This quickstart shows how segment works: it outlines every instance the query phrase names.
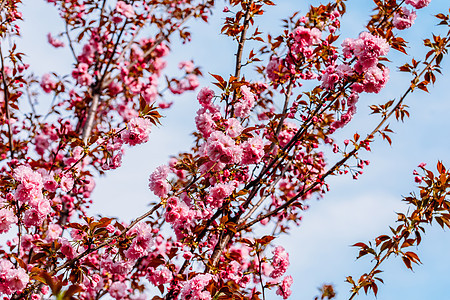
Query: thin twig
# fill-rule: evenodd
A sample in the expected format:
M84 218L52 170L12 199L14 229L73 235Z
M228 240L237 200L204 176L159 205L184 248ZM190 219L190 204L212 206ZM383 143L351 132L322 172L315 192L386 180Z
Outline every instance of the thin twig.
M148 58L155 49L165 40L169 38L171 34L176 30L172 29L168 32L164 34L161 34L161 36L155 40L154 44L145 52L143 56L144 58ZM185 23L192 17L194 16L197 10L200 10L197 8L185 17L183 19L178 25L174 25L173 28L179 28ZM118 78L121 74L116 74L118 75L108 78L103 81L103 87L109 85L113 80ZM132 69L138 62L136 61L132 61L127 67L128 70Z
M75 52L73 45L72 40L69 33L68 23L66 19L65 24L65 33L68 40L68 43L71 50L71 52L77 64L79 63L78 58Z
M1 43L0 45L0 49L1 69L1 74L3 87L4 97L5 102L4 105L5 110L6 114L8 130L8 134L9 146L11 158L12 160L14 157L14 148L13 135L11 125L11 117L9 107L9 98L8 85L6 81L6 76L5 71L4 60L2 52Z
M349 159L355 155L359 149L359 147L356 147L338 162L322 176L320 182L316 181L303 191L297 194L288 201L282 205L275 209L265 214L258 217L254 220L246 224L244 224L238 227L237 231L240 231L250 227L256 223L273 215L283 210L288 207L292 204L298 199L310 191L322 182L326 178L333 173L340 167ZM402 96L393 108L383 118L379 123L366 138L365 141L370 141L373 137L385 123L400 107L408 94L413 91L411 85ZM432 65L441 51L435 53L433 58L427 65L421 73L417 75L413 81L421 77L426 71L430 69Z
M258 259L259 269L258 267L258 272L260 280L261 289L262 289L263 300L265 300L265 289L262 276L262 265L259 253L259 251L256 251L256 254Z
M7 0L2 0L2 2L0 4L0 12L4 10L3 9L7 3Z
M157 203L159 204L154 205L151 209L144 214L137 218L128 226L123 230L119 236L114 236L110 238L104 242L92 248L86 250L77 256L72 259L67 261L60 266L47 273L50 275L54 275L58 272L72 265L76 262L88 255L106 246L113 244L113 241L123 237L138 223L155 212L158 209L162 206L162 203ZM32 293L35 288L41 284L38 280L25 290L28 290L21 293L23 294L18 295L17 299L21 299L26 298L28 294Z

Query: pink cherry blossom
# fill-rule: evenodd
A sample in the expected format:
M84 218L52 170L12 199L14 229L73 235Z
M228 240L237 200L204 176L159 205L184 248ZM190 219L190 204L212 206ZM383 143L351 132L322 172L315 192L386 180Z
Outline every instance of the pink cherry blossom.
M118 1L116 5L116 8L117 12L123 15L128 18L130 18L134 16L135 14L135 12L132 6L133 5L128 4L123 1Z
M62 233L62 227L57 224L49 224L47 234L47 239L50 240L54 240L60 237Z
M49 74L44 74L42 77L41 82L40 84L44 91L44 92L49 93L56 88L56 83L51 79L51 75Z
M270 80L272 81L276 81L280 79L282 74L286 73L288 70L287 68L283 66L283 60L280 58L273 56L268 64L266 68L267 75Z
M208 157L213 161L216 161L228 164L231 163L240 163L242 156L242 151L235 143L233 139L223 133L219 131L214 131L207 140L206 149Z
M166 267L162 267L161 269L150 269L148 273L147 277L152 284L156 286L170 282L173 278L172 272Z
M0 208L0 233L3 233L8 232L11 227L11 225L16 223L17 221L18 220L13 211L9 210L11 209L2 208L1 210Z
M405 7L401 7L397 12L395 12L393 20L393 24L397 29L402 30L406 29L412 26L416 18L416 14L414 11L410 11L409 9Z
M153 103L156 99L158 95L158 91L156 86L151 84L149 84L143 88L141 94L146 103L149 104Z
M263 139L258 136L254 136L256 137L251 138L242 144L241 148L243 153L242 162L242 163L247 165L250 164L255 164L259 162L265 154L264 149L264 144Z
M223 200L232 194L236 187L236 183L237 182L234 181L226 183L221 183L217 184L210 189L210 196L212 201L212 205L215 207L219 207L223 205L222 204Z
M77 68L75 68L72 72L72 77L77 80L78 84L83 85L81 86L86 86L90 85L93 81L93 79L92 77L88 72L89 67L88 64L84 63L79 63Z
M15 269L12 268L7 271L5 278L6 283L11 291L15 291L15 292L23 290L26 286L29 281L29 277L25 270L21 268Z
M199 274L194 277L186 282L182 288L180 294L180 300L188 300L192 299L201 300L211 300L211 295L208 291L204 291L205 288L213 278L211 274Z
M212 114L208 111L202 108L197 113L197 117L196 115L195 120L196 126L198 130L203 136L203 137L208 138L212 132L216 129L216 124L213 118L214 118L213 114Z
M238 119L234 118L229 118L231 119L226 120L225 124L226 126L225 133L229 136L233 138L235 138L239 136L243 130L244 129Z
M124 282L120 282L116 281L117 282L112 283L108 291L109 291L110 295L117 300L125 298L128 294L127 290L127 286Z
M364 80L363 84L364 86L364 91L368 93L378 93L384 88L386 84L389 79L389 70L386 66L382 69L381 69L377 67L372 67L368 69L364 75Z
M136 260L148 254L149 254L150 250L154 243L152 236L152 232L150 226L147 224L142 222L137 224L130 233L130 235L136 235L128 249L124 252L126 257L131 260Z
M63 47L65 46L64 42L63 42L60 40L56 38L52 37L51 33L48 33L47 36L48 41L52 46L56 48Z
M20 166L16 168L13 174L13 178L21 182L18 186L16 191L15 196L17 200L22 202L27 203L36 199L39 199L43 197L42 192L43 186L42 175L34 171L30 168L26 166Z
M285 299L288 299L292 293L291 289L290 288L293 282L293 280L292 276L289 275L284 278L282 282L279 286L276 292L276 294L282 296L284 300Z
M60 185L62 190L65 192L69 192L73 188L74 184L74 180L72 176L70 174L66 173L61 176L61 178Z
M419 9L423 8L427 6L428 6L431 1L432 0L406 0L405 3L413 6L414 8Z
M163 166L159 166L150 176L149 181L149 187L151 191L153 191L156 196L163 198L167 197L170 187L169 183L167 181L167 177L170 171L169 167L164 165Z
M273 250L274 255L272 261L272 265L274 269L270 275L270 277L275 278L277 278L283 275L286 271L289 266L289 255L282 246L278 246Z
M37 226L41 225L45 217L45 215L40 213L37 209L33 208L25 211L23 220L24 224L26 227Z
M43 134L39 134L34 137L35 143L34 141L36 152L40 155L44 155L45 151L48 150L49 150L50 142L49 137Z
M178 66L179 69L183 69L188 73L190 73L194 71L195 66L193 62L194 61L183 61L179 63Z
M246 86L241 86L240 90L243 96L235 105L235 115L238 117L244 118L248 116L251 110L255 103L255 97L248 87Z
M302 26L299 26L294 30L293 35L295 40L301 47L305 47L310 46L319 42L321 37L321 32L319 29L315 28L309 29L311 28L306 28Z
M322 87L329 90L332 90L337 82L339 81L339 76L337 72L335 70L335 66L328 66L321 78L322 82Z
M151 124L150 120L138 117L135 117L130 120L127 125L127 129L123 132L121 136L125 143L133 146L144 143L148 141L151 128Z
M343 51L344 55L349 58L355 55L358 59L356 66L355 66L358 72L362 72L368 69L377 65L379 57L387 54L389 50L389 45L383 38L377 37L368 32L362 32L357 39L347 39L342 43Z

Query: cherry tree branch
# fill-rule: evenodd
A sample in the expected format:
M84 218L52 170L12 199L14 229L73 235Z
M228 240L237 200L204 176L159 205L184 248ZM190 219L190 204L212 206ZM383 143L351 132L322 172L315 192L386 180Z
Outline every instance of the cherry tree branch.
M315 182L306 189L293 197L282 205L275 209L265 214L258 217L252 221L246 224L241 224L237 229L237 231L240 231L250 227L255 224L263 220L280 212L288 207L301 197L306 194L322 182L326 178L331 175L348 160L355 155L360 148L356 147L338 162L322 176L320 182ZM379 130L392 115L399 109L407 95L413 91L413 88L410 86L397 102L395 106L382 119L379 123L366 138L365 141L370 141ZM417 81L425 72L431 69L433 64L436 59L441 53L444 49L439 49L434 55L432 59L422 71L414 78L413 82Z
M52 276L56 274L61 270L65 269L71 266L83 258L92 253L106 246L112 246L115 240L122 238L136 225L141 221L151 215L158 209L162 206L162 202L155 205L148 211L134 220L123 230L119 236L114 236L108 239L102 243L94 247L91 247L86 250L72 259L67 261L61 265L48 272L49 275ZM17 296L16 299L21 299L25 298L30 294L41 284L38 280L30 286L26 288L23 293Z
M7 121L8 133L9 147L11 158L12 160L14 157L14 148L13 135L11 125L11 116L9 106L9 98L8 85L6 81L6 76L5 71L4 60L1 46L0 44L0 49L1 69L1 73L3 89L5 104L4 102L4 107Z
M65 20L65 33L68 41L69 47L71 50L72 56L73 54L74 60L76 61L77 65L79 61L74 49L73 44L69 31L68 24L67 20Z

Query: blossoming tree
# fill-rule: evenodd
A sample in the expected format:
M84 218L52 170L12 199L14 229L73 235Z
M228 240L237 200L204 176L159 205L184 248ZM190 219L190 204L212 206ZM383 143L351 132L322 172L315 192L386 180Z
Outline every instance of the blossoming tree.
M191 43L191 34L185 24L192 19L207 23L217 4L212 0L139 0L117 1L46 0L56 7L65 26L59 33L48 33L48 44L70 53L73 59L72 74L47 73L38 78L16 44L20 36L21 0L0 1L1 112L1 137L0 234L14 234L14 238L5 242L0 249L0 293L11 299L37 299L55 297L59 299L97 299L107 296L117 299L142 299L147 294L153 299L265 299L270 288L285 300L291 295L292 276L288 275L289 255L276 238L296 227L308 207L308 198L322 196L328 191L327 178L350 173L356 180L368 162L361 155L377 137L391 142L388 119L402 120L409 116L405 102L408 95L433 83L450 43L449 16L441 12L436 17L446 34L425 39L426 57L398 67L412 76L410 86L398 99L369 107L381 120L365 137L356 134L340 143L332 134L351 124L359 99L369 93L378 94L389 80L388 53L393 50L407 55L401 31L412 26L430 0L374 1L375 7L364 32L352 37L339 36L341 20L346 11L346 0L337 0L310 8L306 14L288 16L281 34L277 36L258 31L258 16L269 13L274 3L269 0L229 0L223 12L226 16L221 32L236 42L234 75L213 74L210 86L199 87L198 77L203 74L193 61L180 61L181 77L171 77L166 70L166 59L174 39ZM116 218L92 216L88 208L96 176L120 167L125 148L149 142L152 127L164 123L160 113L173 105L165 99L171 94L194 99L201 106L194 117L196 129L192 148L176 155L149 175L149 187L156 199L149 210L128 223ZM419 195L406 198L413 208L409 214L399 214L400 225L389 235L378 236L373 244L357 243L361 256L372 255L375 262L374 268L357 279L349 278L351 300L362 290L378 294L379 266L392 255L400 256L408 268L420 261L419 256L406 248L420 244L424 224L435 221L450 228L449 175L442 163L438 163L436 176L420 164L423 175L417 173L416 182L422 184ZM54 101L46 114L40 114L38 99L43 94L50 94ZM335 295L332 286L325 285L319 299L332 299ZM257 75L247 74L248 65L256 67ZM150 26L151 35L144 35L144 26ZM336 163L326 164L332 155ZM195 90L196 97L184 93ZM257 46L248 49L248 41Z

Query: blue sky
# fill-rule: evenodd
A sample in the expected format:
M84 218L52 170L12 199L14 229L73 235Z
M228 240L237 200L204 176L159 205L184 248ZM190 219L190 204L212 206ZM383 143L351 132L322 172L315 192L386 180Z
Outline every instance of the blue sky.
M339 299L348 299L350 286L344 282L346 276L351 275L355 278L370 270L372 264L367 260L355 261L357 250L349 246L360 241L367 241L388 231L388 226L395 224L396 212L405 211L406 207L400 199L415 189L412 172L420 162L426 162L431 167L440 159L450 167L449 147L448 116L450 105L448 93L450 60L447 56L444 60L444 76L439 76L436 84L428 94L419 91L408 97L405 103L410 106L411 118L402 123L391 121L391 127L395 132L392 146L382 141L373 143L371 153L363 153L362 157L372 162L356 182L349 176L334 177L329 180L331 190L321 201L311 200L311 209L304 214L302 225L289 235L277 239L275 243L284 246L290 253L291 266L288 271L294 278L292 299L313 299L319 286L323 283L332 283L336 285ZM147 188L148 176L156 167L167 162L170 155L189 149L197 106L194 93L175 98L174 108L164 112L163 127L153 129L150 140L147 144L127 150L122 167L97 181L92 211L129 220L145 211L149 202L156 199ZM445 259L450 247L450 235L435 224L428 228L422 244L417 251L424 265L414 266L414 272L408 271L399 258L392 259L382 267L385 284L380 286L378 300L401 299L449 299L447 288L450 283L450 261ZM46 42L46 33L56 34L63 28L51 6L43 1L25 1L22 47L36 73L40 75L52 71L70 73L72 60L67 48L63 50L52 49ZM199 64L206 75L201 84L210 87L208 73L227 75L233 72L235 44L225 37L218 35L224 15L219 9L213 16L210 27L190 22L193 30L192 43L187 45L176 45L169 61L169 70L175 71L178 61L193 59ZM369 115L368 105L383 103L402 94L409 84L409 77L399 73L391 65L391 80L385 90L378 95L362 96L358 104L358 114L349 126L335 135L341 141L356 131L363 136L373 128L378 119ZM439 32L432 15L440 11L449 11L443 0L433 0L429 7L419 11L415 27L404 32L411 41L410 52L419 59L423 58L420 39L430 36L430 32ZM343 19L342 36L355 38L362 30L373 4L371 0L348 0L349 13ZM307 1L279 0L276 7L269 9L264 19L259 19L262 28L275 34L281 31L281 19L297 10L305 11ZM391 51L388 57L395 62L400 58L402 63L410 60ZM373 295L366 297L361 295L358 299L376 299ZM320 1L308 1L314 5Z

